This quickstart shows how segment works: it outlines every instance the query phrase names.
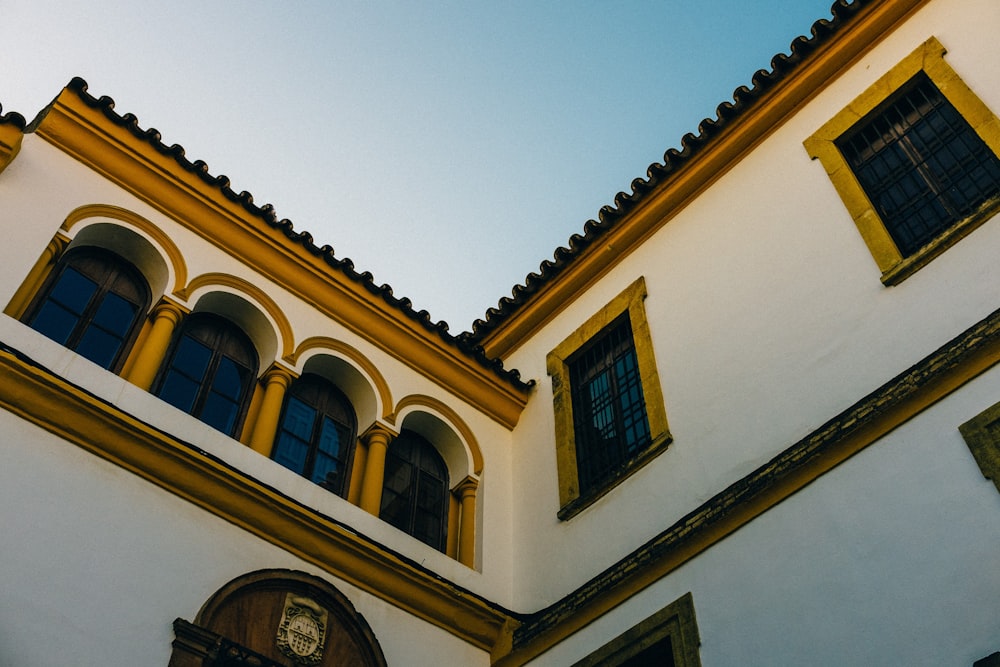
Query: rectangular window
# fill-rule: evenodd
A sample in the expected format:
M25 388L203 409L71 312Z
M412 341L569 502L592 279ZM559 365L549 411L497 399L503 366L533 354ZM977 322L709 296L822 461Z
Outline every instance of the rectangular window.
M670 441L659 379L643 303L646 294L644 281L641 277L585 323L547 356L547 371L552 378L557 460L560 490L560 518L566 520L591 504L666 448Z
M903 257L909 257L1000 193L1000 162L969 124L941 94L924 72L920 72L882 107L873 111L836 142Z
M581 494L586 494L623 464L648 446L651 439L630 321L627 312L623 314L574 355L569 362L578 474Z
M900 282L1000 211L1000 122L944 60L945 48L933 36L898 64L803 143L811 157L819 159L846 206L881 271L885 285Z

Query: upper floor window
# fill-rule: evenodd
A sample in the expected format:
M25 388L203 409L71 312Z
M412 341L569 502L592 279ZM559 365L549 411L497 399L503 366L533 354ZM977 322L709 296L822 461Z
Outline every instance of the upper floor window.
M547 355L547 370L552 379L560 506L558 515L562 520L572 517L667 448L671 441L644 303L646 292L644 280L640 277Z
M881 279L887 286L899 283L1000 211L1000 134L996 130L1000 121L944 60L945 48L932 36L803 142L809 155L820 160L882 273Z
M258 357L253 344L243 331L231 322L221 317L206 313L196 313L187 318L179 330L153 392L167 402L231 436L236 436L244 418L258 368Z
M332 383L315 374L305 374L293 383L287 395L272 456L280 464L341 496L346 495L350 464L356 438L356 417L348 400Z
M68 251L55 268L46 285L25 313L25 323L50 338L107 369L118 371L149 307L150 293L148 285L137 269L119 256L106 250L90 247Z
M924 73L920 73L892 97L865 117L836 142L903 257L908 257L1000 194L1000 161Z
M380 518L436 549L444 552L446 545L447 523L449 508L449 488L447 468L442 458L430 442L415 432L405 429L391 443L386 458Z
M630 322L627 313L623 313L587 343L568 360L578 475L581 494L586 494L623 464L650 444L651 437Z

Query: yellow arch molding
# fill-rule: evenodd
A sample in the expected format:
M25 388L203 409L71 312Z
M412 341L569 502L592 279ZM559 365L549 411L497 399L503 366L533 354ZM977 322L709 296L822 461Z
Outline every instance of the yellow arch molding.
M396 417L404 408L414 406L429 407L443 415L459 433L468 446L472 455L474 472L478 476L482 474L483 468L483 457L477 441L471 430L455 411L437 399L424 395L414 394L401 399L390 419L394 424Z
M391 415L392 405L391 391L387 382L376 366L361 353L350 345L328 337L316 336L305 340L300 344L292 355L285 357L286 361L296 367L303 354L312 349L323 349L338 353L357 365L371 378L383 407L381 417L386 419Z
M278 328L281 340L279 342L280 354L281 358L288 358L294 346L293 333L289 322L275 302L260 288L245 280L228 274L218 273L207 273L195 278L184 288L176 292L177 296L185 301L189 300L191 295L203 287L212 285L228 287L246 294L256 301L271 317Z
M71 212L62 224L62 229L67 232L80 221L93 218L108 218L127 223L144 232L158 243L166 254L175 275L175 282L170 291L178 292L187 281L187 273L186 264L180 251L170 238L158 227L148 220L128 210L115 206L103 204L92 204L79 207Z

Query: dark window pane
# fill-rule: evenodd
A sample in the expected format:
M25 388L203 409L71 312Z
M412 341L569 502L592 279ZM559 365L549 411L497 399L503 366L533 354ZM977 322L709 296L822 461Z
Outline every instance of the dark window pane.
M343 394L330 381L315 375L307 374L294 382L290 388L281 419L280 435L273 454L275 460L331 491L342 495L346 493L347 472L354 445L356 425L353 409Z
M52 282L26 312L25 322L41 333L106 368L114 368L122 362L127 345L137 332L141 319L149 304L149 289L140 273L123 259L109 252L93 248L68 251L54 270Z
M447 469L439 454L427 440L412 431L404 430L391 445L387 458L380 518L438 550L444 551L448 504L448 480Z
M612 478L620 467L652 443L628 314L624 313L590 341L568 361L574 421L578 477L581 494L598 486L605 480Z
M903 257L908 257L974 212L987 201L1000 195L1000 162L973 129L924 74L920 73L883 106L875 110L836 142Z
M256 352L251 342L234 324L218 316L200 313L191 316L182 326L166 367L161 376L156 392L161 398L234 438L241 423L256 375L257 363Z

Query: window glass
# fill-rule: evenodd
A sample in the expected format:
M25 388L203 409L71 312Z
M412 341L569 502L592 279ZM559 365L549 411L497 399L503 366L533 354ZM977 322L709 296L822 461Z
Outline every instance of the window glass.
M1000 161L967 122L922 71L885 103L874 110L836 142L903 257L909 257L955 224L974 213L986 202L1000 195Z
M37 331L107 369L119 368L149 306L150 297L148 287L139 272L122 258L112 253L94 248L69 251L56 267L49 283L26 313L25 322Z
M280 464L339 495L346 495L350 468L356 437L356 418L352 407L347 399L333 383L315 374L305 374L293 383L288 392L272 456Z
M181 327L155 389L155 393L167 402L231 436L236 437L247 407L258 366L257 353L248 337L232 322L211 314L199 313L190 316Z
M573 406L575 441L580 492L585 493L604 480L652 442L629 318L626 313L617 318L568 360Z
M413 431L403 430L391 444L387 455L380 518L438 550L444 551L447 526L448 498L448 474L444 462L434 447L424 438Z

